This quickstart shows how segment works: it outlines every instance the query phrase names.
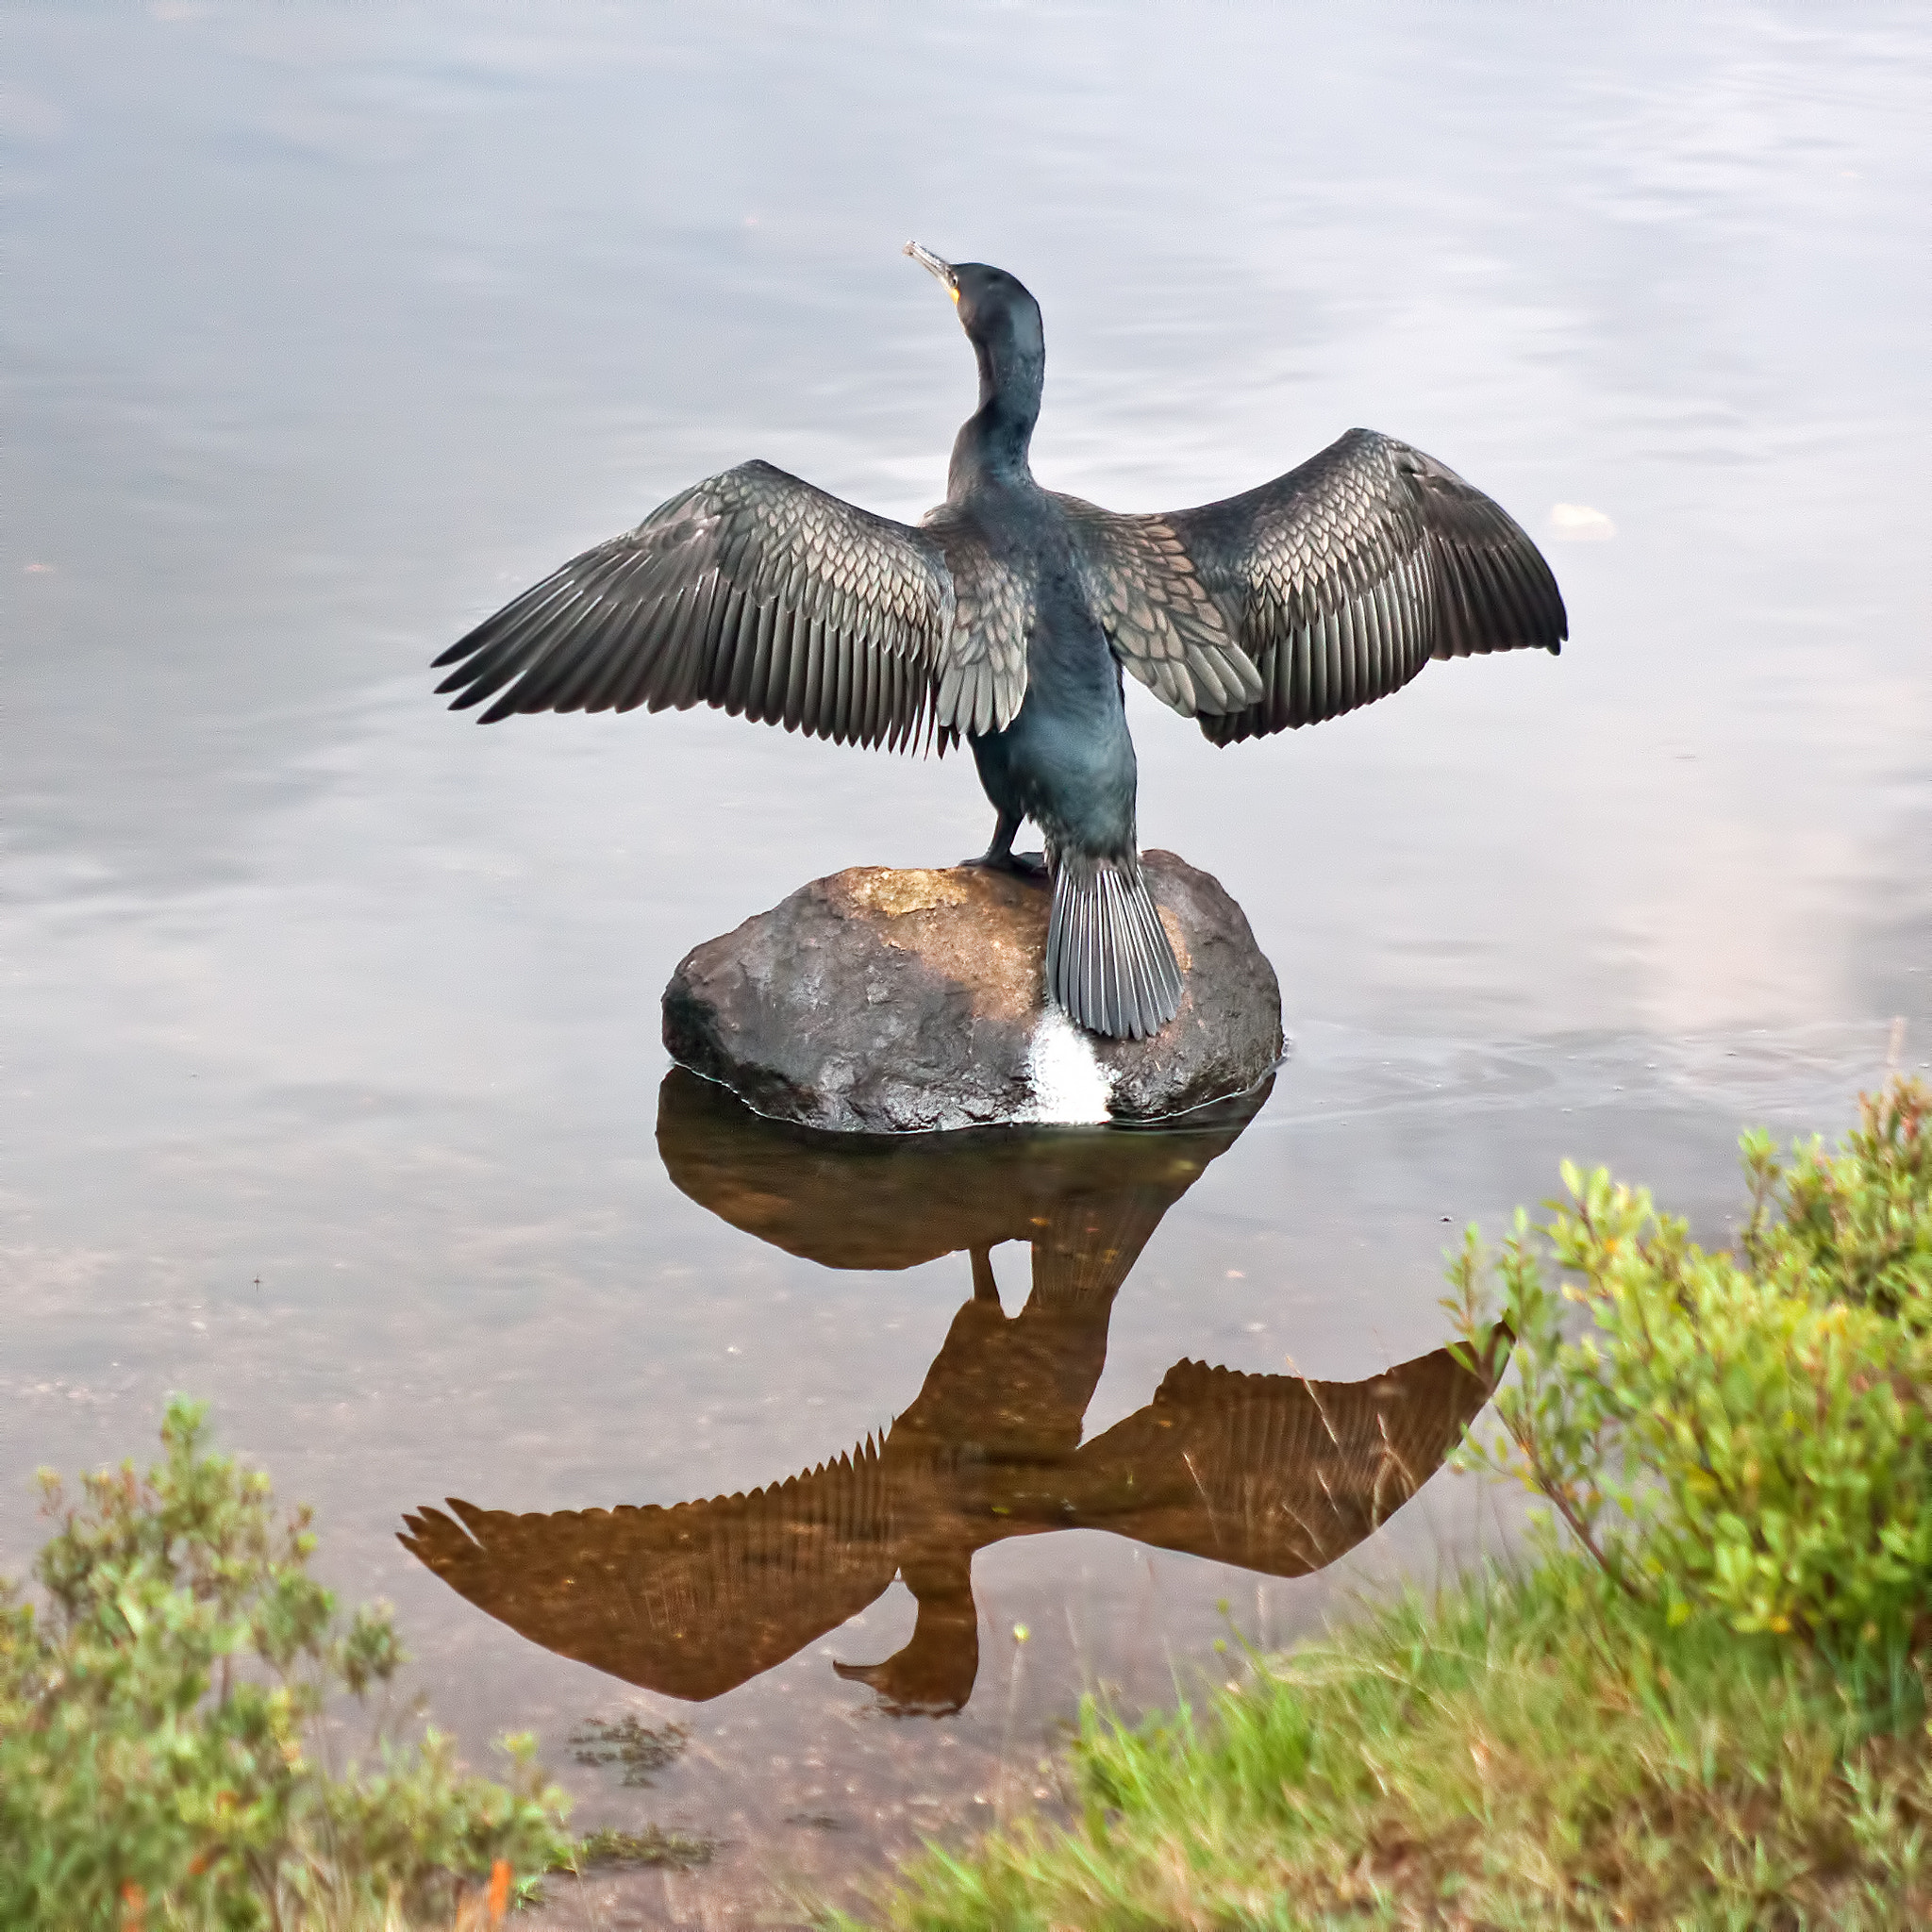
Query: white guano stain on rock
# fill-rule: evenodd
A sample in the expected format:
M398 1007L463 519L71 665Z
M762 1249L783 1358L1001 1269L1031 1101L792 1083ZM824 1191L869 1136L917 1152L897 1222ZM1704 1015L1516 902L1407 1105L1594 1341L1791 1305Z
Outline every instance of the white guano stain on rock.
M1029 1124L1105 1124L1110 1119L1108 1105L1114 1082L1113 1074L1101 1064L1091 1040L1057 1004L1048 1003L1029 1040L1024 1068L1031 1091L1031 1104L1020 1119Z

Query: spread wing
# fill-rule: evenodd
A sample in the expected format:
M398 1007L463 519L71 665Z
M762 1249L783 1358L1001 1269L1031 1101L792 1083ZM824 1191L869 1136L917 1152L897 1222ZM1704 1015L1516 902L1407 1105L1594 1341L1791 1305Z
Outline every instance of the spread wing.
M1474 1366L1465 1366L1446 1348L1358 1384L1317 1383L1288 1375L1256 1375L1185 1360L1169 1371L1150 1405L1080 1448L1074 1462L1090 1489L1076 1498L1077 1521L1148 1543L1286 1577L1318 1571L1366 1539L1426 1483L1474 1422L1506 1368L1511 1338L1499 1327Z
M518 712L688 708L699 702L813 736L895 749L915 744L946 720L938 708L939 682L954 626L955 592L941 543L921 530L864 511L762 461L748 462L692 487L650 514L636 529L588 550L508 604L434 661L457 667L440 687L460 710L493 697L485 724Z
M863 1609L888 1587L896 1572L887 1491L875 1445L868 1441L857 1453L751 1493L679 1505L518 1515L450 1500L450 1513L425 1507L408 1515L400 1541L458 1593L544 1647L654 1690L696 1702L714 1697L774 1665Z
M1549 567L1524 532L1496 503L1420 450L1375 432L1356 428L1294 470L1245 494L1164 517L1232 634L1257 668L1263 688L1257 701L1201 719L1203 732L1220 745L1321 722L1387 695L1409 681L1430 659L1539 646L1556 654L1568 632L1564 605Z
M1233 711L1254 705L1261 696L1261 681L1252 661L1240 648L1169 520L1158 516L1118 515L1071 496L1056 495L1074 535L1075 557L1088 600L1124 667L1183 716Z
M941 726L981 734L1006 729L1018 714L1027 688L1026 652L1035 614L1031 585L996 558L981 532L949 505L941 505L922 521L943 552L954 588L957 608L938 690L938 717Z

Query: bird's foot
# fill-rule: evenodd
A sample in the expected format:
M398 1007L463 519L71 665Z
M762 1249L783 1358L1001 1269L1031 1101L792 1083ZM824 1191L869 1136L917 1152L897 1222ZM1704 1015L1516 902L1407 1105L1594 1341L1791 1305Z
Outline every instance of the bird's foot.
M974 868L1008 874L1031 880L1044 880L1048 874L1048 869L1043 853L1019 854L1008 852L997 855L990 853L975 856L958 862L961 868Z

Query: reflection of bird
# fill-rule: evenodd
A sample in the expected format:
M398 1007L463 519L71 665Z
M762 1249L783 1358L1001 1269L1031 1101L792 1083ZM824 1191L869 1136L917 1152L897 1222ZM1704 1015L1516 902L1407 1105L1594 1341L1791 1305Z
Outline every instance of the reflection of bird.
M1013 1537L1084 1526L1279 1577L1320 1571L1370 1536L1433 1475L1490 1394L1501 1350L1476 1374L1441 1349L1356 1385L1246 1374L1184 1361L1170 1370L1149 1404L1082 1446L1079 1422L1105 1360L1108 1307L1058 1307L1037 1288L1018 1317L979 1297L962 1306L919 1395L883 1441L753 1492L672 1506L518 1515L459 1502L412 1512L403 1542L459 1593L541 1644L649 1689L689 1699L709 1699L775 1665L861 1611L899 1574L919 1605L912 1639L883 1664L837 1668L877 1690L890 1710L941 1714L966 1703L977 1670L977 1626L970 1567L976 1551Z
M412 1513L404 1543L463 1596L547 1647L664 1693L703 1700L749 1679L858 1613L900 1575L919 1604L911 1641L883 1664L837 1668L875 1690L889 1710L937 1714L959 1708L971 1693L979 1654L970 1566L975 1551L1014 1536L1085 1526L1271 1574L1293 1576L1323 1568L1371 1534L1430 1477L1489 1395L1507 1337L1473 1370L1441 1351L1348 1386L1178 1362L1144 1407L1084 1444L1081 1421L1104 1368L1112 1302L1165 1211L1241 1131L1241 1121L1191 1133L994 1136L853 1152L756 1118L684 1073L673 1073L660 1099L659 1144L677 1185L738 1224L833 1266L893 1269L930 1257L929 1206L971 1254L974 1285L919 1392L885 1436L814 1470L746 1494L659 1507L519 1515L457 1503ZM990 1246L1016 1235L1031 1242L1032 1293L1017 1317L1002 1311ZM905 1241L854 1209L864 1195L897 1206Z
M517 712L688 708L699 702L824 738L895 748L966 736L998 820L983 865L1020 870L1011 842L1027 819L1043 831L1054 885L1046 965L1052 992L1078 1023L1103 1034L1144 1038L1178 1010L1180 972L1140 871L1136 821L1137 766L1122 704L1122 666L1222 745L1338 716L1401 688L1430 659L1540 645L1555 653L1568 629L1556 582L1533 543L1497 505L1420 450L1356 429L1293 471L1241 496L1168 515L1118 515L1037 486L1027 461L1044 375L1040 307L1014 276L980 263L952 264L908 243L952 294L979 362L980 404L955 441L946 499L917 529L861 510L763 462L748 462L683 491L629 533L584 552L490 618L439 658L458 709L494 698L485 723Z

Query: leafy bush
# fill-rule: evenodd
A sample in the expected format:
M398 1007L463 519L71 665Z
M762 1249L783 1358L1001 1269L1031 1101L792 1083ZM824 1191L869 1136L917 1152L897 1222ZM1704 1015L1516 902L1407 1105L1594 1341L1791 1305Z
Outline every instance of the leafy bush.
M377 1736L374 1762L331 1770L324 1708L341 1690L359 1700L391 1679L404 1657L386 1610L359 1609L342 1624L331 1594L307 1574L314 1541L306 1509L277 1521L267 1479L205 1449L205 1407L175 1399L162 1423L163 1460L141 1477L130 1464L84 1477L82 1504L71 1507L56 1477L42 1473L46 1511L61 1522L35 1566L48 1603L43 1620L12 1585L0 1591L0 1925L117 1928L135 1924L238 1928L353 1922L367 1912L448 1915L465 1883L489 1881L497 1918L509 1878L541 1872L568 1848L559 1832L568 1800L535 1770L529 1739L506 1740L511 1768L504 1785L460 1773L452 1741L430 1729L408 1749Z
M1132 1726L1087 1706L1066 1782L1073 1829L1024 1817L959 1857L930 1846L880 1903L901 1932L1230 1925L1563 1927L1902 1928L1932 1921L1932 1093L1905 1081L1861 1103L1860 1124L1834 1153L1813 1142L1781 1163L1761 1133L1742 1141L1754 1205L1736 1254L1707 1254L1643 1192L1565 1168L1570 1198L1541 1229L1520 1215L1499 1265L1516 1372L1495 1400L1505 1436L1461 1457L1524 1479L1572 1532L1547 1531L1533 1561L1383 1607L1189 1707ZM1484 1257L1474 1233L1451 1271L1464 1348L1488 1343Z
M1861 1102L1861 1123L1836 1155L1812 1142L1782 1167L1762 1133L1743 1137L1754 1208L1738 1254L1705 1252L1642 1191L1563 1166L1571 1199L1539 1230L1521 1213L1500 1258L1505 1321L1516 1335L1516 1375L1496 1400L1506 1437L1464 1457L1517 1476L1543 1495L1581 1545L1624 1591L1680 1621L1711 1609L1740 1632L1796 1632L1838 1649L1924 1639L1932 1621L1932 1092L1911 1080ZM1474 1230L1453 1273L1466 1343L1487 1331L1478 1284L1483 1261ZM1591 1324L1573 1340L1570 1303L1587 1309Z

